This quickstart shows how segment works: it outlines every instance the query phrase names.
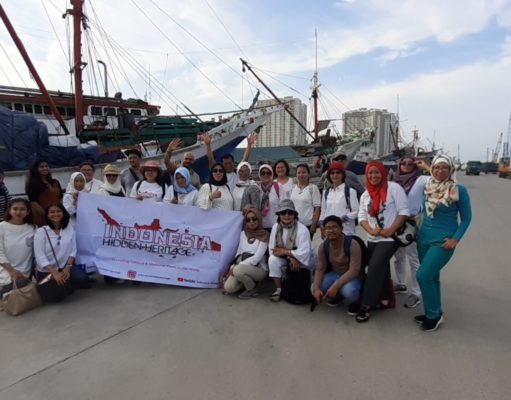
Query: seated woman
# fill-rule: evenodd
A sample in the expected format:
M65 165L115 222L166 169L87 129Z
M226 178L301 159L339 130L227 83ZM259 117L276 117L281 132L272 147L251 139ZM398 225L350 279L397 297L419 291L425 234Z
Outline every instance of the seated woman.
M13 287L13 283L15 280L18 287L23 287L28 283L32 273L33 249L33 239L35 231L35 226L33 225L30 210L30 204L27 200L20 198L14 198L8 206L4 221L0 223L0 300L4 293L9 292Z
M112 164L107 164L103 170L104 179L104 183L100 187L98 194L103 195L121 197L125 197L126 193L121 183L120 175L121 171L118 167Z
M166 186L160 182L162 171L157 161L148 160L141 169L144 179L136 182L133 186L129 197L139 200L145 200L161 202L165 195L166 190Z
M202 185L198 195L197 205L204 210L213 209L233 210L233 197L227 184L227 175L224 166L220 163L215 163L211 168L211 172L209 180L209 183Z
M25 188L31 207L31 211L34 223L38 226L42 226L45 222L45 209L52 204L60 203L62 196L62 190L59 181L52 177L49 165L45 160L39 160L30 168Z
M77 203L79 192L83 191L85 186L85 176L79 172L74 172L71 176L63 198L63 205L70 215L70 223L73 227L75 225L77 208Z
M38 287L40 294L44 301L60 301L73 292L73 287L84 288L89 288L90 284L86 273L75 265L76 248L75 231L69 224L70 215L61 204L56 204L48 207L46 213L47 225L37 229L34 238L34 252L36 263L36 276L38 281L44 280L50 275L52 276L45 284Z
M247 161L241 161L237 167L237 181L232 191L234 202L234 210L238 211L242 211L246 205L251 205L257 208L260 208L260 191L255 181L249 178L253 170Z
M184 167L178 167L174 173L174 184L168 188L167 192L163 201L168 203L195 206L197 202L198 192L194 185L191 184L191 178L190 173L188 169Z
M276 288L270 297L270 301L277 302L281 300L283 271L289 266L291 269L296 271L302 268L312 270L314 262L311 256L314 252L312 248L309 230L303 224L298 221L298 216L293 202L289 199L285 199L280 202L276 213L278 217L277 221L273 227L271 232L269 244L269 275L274 281Z
M236 262L231 267L224 285L224 291L229 294L237 292L243 288L245 289L238 297L241 299L248 299L259 295L255 284L265 279L268 274L268 267L266 257L266 252L268 245L269 233L262 226L262 220L258 211L254 206L247 206L244 210L244 228L241 233L240 240L236 256Z
M343 233L343 227L342 220L337 216L332 215L325 218L323 226L325 233L325 241L321 243L318 249L318 263L315 272L312 291L313 296L319 304L323 298L329 299L327 305L336 306L341 299L345 299L348 306L349 313L355 316L358 311L358 302L360 295L360 291L361 285L360 276L362 261L362 250L360 244L355 240L349 241L349 258L346 253L345 248L345 237Z
M367 273L362 295L360 310L356 318L357 322L365 322L369 320L369 313L372 308L387 308L394 296L390 278L390 260L398 248L398 244L392 237L395 233L405 222L409 215L408 202L405 192L399 184L387 181L387 171L381 162L374 161L367 164L366 169L366 190L362 195L360 201L359 219L361 227L368 233L367 240L368 244L369 258Z

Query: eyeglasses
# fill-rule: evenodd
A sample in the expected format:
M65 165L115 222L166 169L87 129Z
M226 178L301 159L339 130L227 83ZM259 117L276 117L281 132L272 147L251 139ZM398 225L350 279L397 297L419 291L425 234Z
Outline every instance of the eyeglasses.
M294 216L295 214L295 212L291 210L286 210L281 212L278 214L283 216L286 215L290 216L290 215Z
M255 218L246 218L246 220L245 220L247 223L256 222L258 221L258 219L254 217Z
M268 171L264 171L260 172L260 175L263 176L268 176L272 175L272 173Z
M219 168L216 168L211 171L214 173L224 173L224 170L223 170Z

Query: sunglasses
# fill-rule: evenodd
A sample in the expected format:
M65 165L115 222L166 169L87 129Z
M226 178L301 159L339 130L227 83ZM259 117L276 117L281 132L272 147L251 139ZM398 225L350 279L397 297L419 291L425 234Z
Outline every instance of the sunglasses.
M115 174L107 174L104 176L109 177L116 177L119 175Z
M412 166L415 164L412 162L404 162L402 163L401 164L401 165L406 166Z
M293 216L295 215L295 212L291 210L286 210L281 212L280 211L279 215L284 216L284 215Z
M262 176L268 176L272 175L272 173L268 171L264 171L259 174Z
M223 170L219 168L216 168L211 171L214 173L224 173L224 170Z
M255 218L246 218L246 220L245 220L247 223L256 222L258 221L258 219L254 217Z
M148 167L144 168L144 172L158 172L158 169L156 168L146 168Z

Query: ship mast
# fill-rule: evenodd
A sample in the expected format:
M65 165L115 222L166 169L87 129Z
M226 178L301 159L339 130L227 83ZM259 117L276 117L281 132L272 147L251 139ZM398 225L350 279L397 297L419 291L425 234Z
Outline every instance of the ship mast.
M319 86L318 79L317 56L317 28L315 31L315 71L313 75L311 88L312 90L313 105L314 123L314 142L318 142L319 136L318 110L318 90Z
M0 16L9 33L31 73L39 88L50 109L62 128L66 135L70 135L65 123L53 100L49 94L44 84L30 58L24 46L11 23L1 4L0 5Z

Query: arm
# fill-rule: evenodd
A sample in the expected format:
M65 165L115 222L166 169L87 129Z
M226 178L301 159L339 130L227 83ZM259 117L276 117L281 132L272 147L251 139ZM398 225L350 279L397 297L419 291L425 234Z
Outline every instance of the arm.
M318 303L324 295L321 290L321 288L326 270L327 261L324 252L323 245L324 247L324 242L319 245L318 250L318 263L314 275L312 292ZM319 294L315 293L318 291L320 292Z
M354 220L357 218L359 211L360 206L359 203L355 189L351 188L350 189L350 206L352 211L347 213L346 215L349 219Z
M247 146L244 153L242 160L243 161L248 161L250 157L252 149L257 137L257 134L255 133L251 133L251 134L247 136Z
M197 202L197 206L205 210L211 209L212 205L212 201L210 187L207 183L201 187L201 188L199 192Z
M259 242L257 248L257 249L254 255L248 258L243 261L243 264L250 264L254 266L257 266L261 261L265 255L268 248L268 243L263 242L261 241L257 241Z
M470 198L468 192L464 186L458 186L459 195L458 206L459 213L460 217L460 223L458 228L453 237L455 240L459 241L463 237L471 222L472 216L471 205Z
M215 163L214 156L211 147L211 138L208 133L204 133L198 136L203 141L206 146L208 160L209 168L210 168L210 170Z
M76 214L76 201L73 195L71 194L65 194L63 198L63 205L70 215L72 215Z
M311 229L312 233L315 233L316 230L320 219L321 211L321 203L322 201L320 192L316 185L312 185L312 199L313 213Z
M299 225L296 240L296 249L290 251L292 256L299 261L301 265L305 266L309 266L310 260L311 243L309 231L302 225ZM303 227L304 229L299 229Z
M5 250L5 233L2 229L0 232L0 265L10 276L12 280L19 279L24 279L23 274L12 267L7 257Z
M165 153L164 162L166 167L169 172L173 175L176 169L176 165L174 165L171 161L172 152L177 149L181 147L183 143L181 139L176 138L171 141L168 146Z

